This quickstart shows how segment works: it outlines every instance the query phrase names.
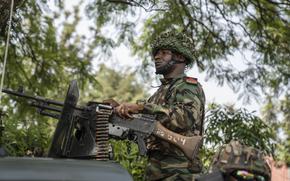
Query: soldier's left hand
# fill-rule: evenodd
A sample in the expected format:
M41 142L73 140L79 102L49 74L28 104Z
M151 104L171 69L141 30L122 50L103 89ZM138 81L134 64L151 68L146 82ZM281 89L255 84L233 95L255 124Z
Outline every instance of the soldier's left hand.
M133 118L132 114L137 113L138 113L143 110L143 106L141 105L140 105L133 103L121 103L120 105L115 108L115 111L120 117L128 119L126 118Z

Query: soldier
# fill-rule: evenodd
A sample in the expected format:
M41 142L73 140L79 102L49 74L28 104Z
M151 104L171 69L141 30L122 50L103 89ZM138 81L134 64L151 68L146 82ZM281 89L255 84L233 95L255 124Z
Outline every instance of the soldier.
M184 70L193 63L193 43L191 39L184 34L173 32L166 32L157 37L152 44L152 54L155 64L156 74L162 74L164 78L161 80L161 84L158 90L146 101L138 102L137 104L127 103L122 103L115 108L118 115L124 118L130 118L132 113L146 113L155 114L160 122L167 128L176 133L186 136L203 135L203 128L205 97L202 87L196 78L187 77ZM148 156L148 163L145 178L147 180L165 180L169 181L182 180L194 180L195 175L201 172L202 168L201 162L197 154L190 162L178 148L156 137L152 136L147 140Z
M197 179L197 181L209 180L216 181L224 181L222 180L229 181L271 181L271 171L269 166L264 157L265 157L262 151L249 146L242 145L239 141L231 141L230 143L225 145L221 147L214 157L212 165L212 173Z

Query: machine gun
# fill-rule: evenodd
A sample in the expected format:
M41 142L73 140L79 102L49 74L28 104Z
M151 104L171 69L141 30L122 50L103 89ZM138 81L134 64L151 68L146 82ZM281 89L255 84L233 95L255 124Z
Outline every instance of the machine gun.
M84 106L78 106L79 91L76 80L73 80L70 84L64 102L61 102L37 96L31 96L26 94L21 91L15 91L8 89L1 90L5 93L28 99L30 105L37 108L39 113L43 115L58 119L57 125L49 151L48 156L56 158L62 157L69 158L91 158L99 160L109 160L109 138L111 137L119 139L130 139L136 141L141 155L145 155L147 151L144 139L145 139L152 134L176 146L183 151L183 152L188 159L192 160L197 153L202 141L202 137L198 136L186 137L173 132L164 127L160 122L156 121L154 115L142 114L135 114L133 119L122 119L114 113L113 108L109 104L97 102L89 102Z

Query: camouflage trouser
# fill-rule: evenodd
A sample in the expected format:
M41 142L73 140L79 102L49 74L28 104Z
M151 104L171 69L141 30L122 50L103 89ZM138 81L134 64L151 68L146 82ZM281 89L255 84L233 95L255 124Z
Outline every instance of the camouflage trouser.
M193 173L190 168L189 170L188 164L188 160L184 157L175 157L163 155L162 153L153 153L155 154L149 156L148 163L145 174L145 180L148 181L194 181L195 178L199 176L199 174L197 173Z

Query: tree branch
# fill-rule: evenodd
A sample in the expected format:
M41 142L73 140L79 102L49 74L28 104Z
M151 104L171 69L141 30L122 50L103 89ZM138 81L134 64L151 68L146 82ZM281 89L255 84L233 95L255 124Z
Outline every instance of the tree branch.
M132 6L134 5L132 4L126 0L105 0L111 3L117 3L124 4Z
M263 48L264 46L256 41L255 41L251 35L247 30L245 26L238 22L235 22L226 17L224 13L222 11L219 6L215 1L211 0L209 0L217 9L220 13L224 19L225 20L230 23L236 25L240 26L244 32L250 39L253 43L258 45L259 46Z
M146 12L159 11L165 11L169 9L156 8L152 8L157 5L155 0L151 0L150 3L151 4L153 4L149 7L148 8L141 4L141 3L134 0L105 0L111 3L118 3L127 5L131 6L140 7L146 11Z
M225 49L227 47L224 40L222 39L214 32L206 25L201 21L192 17L187 7L183 1L184 0L179 0L179 1L182 6L182 8L189 19L190 22L197 22L199 24L204 28L217 39L220 40L220 41ZM191 23L191 27L194 28L193 24Z

